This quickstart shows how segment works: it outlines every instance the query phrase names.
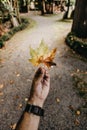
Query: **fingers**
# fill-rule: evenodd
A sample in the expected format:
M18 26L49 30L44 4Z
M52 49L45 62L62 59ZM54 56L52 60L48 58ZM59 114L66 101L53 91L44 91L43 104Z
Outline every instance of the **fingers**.
M36 72L34 79L34 81L39 82L37 83L42 82L43 85L47 85L50 81L50 75L49 75L47 70L44 68L40 67Z
M50 76L47 70L46 69L44 76L44 80L49 81L50 80Z
M43 79L45 71L45 69L41 67L36 71L36 73L34 79L35 81L39 81Z

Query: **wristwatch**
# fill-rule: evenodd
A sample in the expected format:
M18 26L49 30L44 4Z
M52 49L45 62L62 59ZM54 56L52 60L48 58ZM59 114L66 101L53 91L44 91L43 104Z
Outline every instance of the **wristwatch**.
M38 116L44 116L44 110L40 107L35 105L29 104L28 103L25 109L25 112L32 113Z

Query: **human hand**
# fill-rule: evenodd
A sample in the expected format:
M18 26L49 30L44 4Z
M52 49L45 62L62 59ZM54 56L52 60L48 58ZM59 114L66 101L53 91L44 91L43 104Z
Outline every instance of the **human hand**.
M34 105L36 105L42 107L45 100L46 99L49 92L50 86L50 77L46 69L41 67L37 70L37 71L34 77L32 84L31 92L30 93L30 97L28 102Z

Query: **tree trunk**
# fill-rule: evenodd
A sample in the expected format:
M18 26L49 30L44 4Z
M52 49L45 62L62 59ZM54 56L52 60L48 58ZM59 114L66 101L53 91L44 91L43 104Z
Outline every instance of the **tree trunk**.
M41 15L44 15L46 11L45 6L45 0L38 0L39 6L40 12L41 10Z
M13 26L14 27L18 27L19 26L19 22L18 22L17 18L12 15L11 18L11 22Z
M14 5L15 13L19 22L20 23L21 23L21 19L19 13L19 5L18 0L14 0Z
M70 0L68 0L67 6L67 10L64 15L63 18L64 19L68 19L69 10L70 6Z
M76 0L76 4L74 18L73 22L72 29L71 31L75 33L78 37L83 38L87 38L87 0Z

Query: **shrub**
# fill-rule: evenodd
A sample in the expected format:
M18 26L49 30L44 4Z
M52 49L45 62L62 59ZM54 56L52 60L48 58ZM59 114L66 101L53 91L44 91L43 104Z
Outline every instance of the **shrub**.
M73 32L72 32L68 34L65 40L67 44L68 45L74 50L83 56L85 56L87 59L87 42L84 41L84 39L81 39L76 36Z
M0 47L1 49L4 45L3 40L0 40Z
M4 41L6 41L10 39L15 33L24 29L28 26L29 22L27 19L22 18L22 23L17 27L12 28L9 32L5 34L1 37L0 38L0 47L1 49L4 45Z

